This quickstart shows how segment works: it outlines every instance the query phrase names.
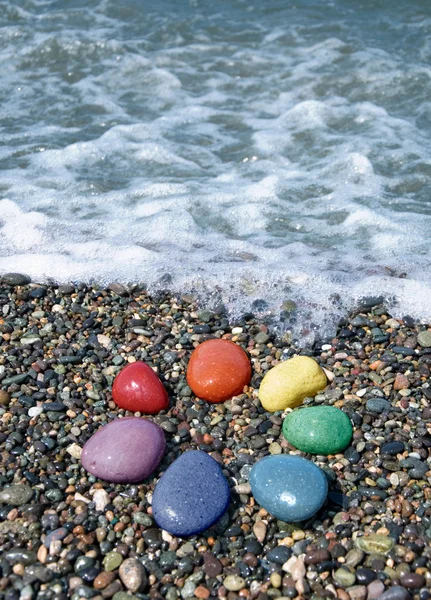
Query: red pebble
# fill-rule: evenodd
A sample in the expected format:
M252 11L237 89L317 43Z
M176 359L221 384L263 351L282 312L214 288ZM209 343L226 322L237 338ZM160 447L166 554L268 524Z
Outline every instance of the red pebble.
M251 366L247 355L243 349L232 342L225 340L214 339L204 342L195 349L191 356L187 371L187 381L194 394L198 397L214 403L220 403L234 396L242 393L244 386L249 384L251 377Z
M146 414L155 414L162 410L167 409L169 405L168 395L163 385L157 375L149 366L142 362L135 362L124 367L114 380L112 391L113 400L119 407L134 412L140 412Z

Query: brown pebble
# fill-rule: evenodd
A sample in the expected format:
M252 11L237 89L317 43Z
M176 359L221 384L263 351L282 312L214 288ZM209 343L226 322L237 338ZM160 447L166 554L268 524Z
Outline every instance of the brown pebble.
M397 373L394 384L393 385L394 390L400 391L398 390L408 389L410 385L408 378L403 374L401 373Z
M44 564L46 561L48 553L48 549L42 544L39 548L37 553L37 557L38 561Z
M81 577L77 576L72 576L69 580L69 586L70 590L74 590L75 589L83 583L83 581Z
M223 568L221 563L212 553L208 552L204 554L204 565L203 567L205 572L208 577L212 578L216 577L222 573Z
M251 552L247 552L244 556L243 558L243 562L249 566L252 567L256 567L258 564L258 560L256 556L252 553Z
M124 543L119 543L115 548L115 552L119 553L123 558L127 556L129 552L129 547Z
M96 537L95 532L90 532L92 533L84 534L78 536L81 541L85 544L88 545L92 545L94 542Z
M122 590L123 589L121 584L120 581L116 580L111 583L104 589L103 588L102 594L103 598L110 598L116 593Z
M210 595L210 591L205 587L201 585L195 589L194 594L196 597L202 600L206 600L208 599Z
M385 589L385 587L383 583L379 580L375 580L368 585L367 588L368 591L367 600L378 600L383 593Z
M80 535L85 534L85 530L81 525L77 525L79 526L74 527L73 532L74 535Z
M3 406L9 406L10 400L10 394L4 390L0 390L0 405Z
M115 574L112 572L102 571L102 572L98 574L96 578L94 579L93 586L95 589L100 590L105 589L115 578Z
M309 552L305 555L304 559L304 563L308 565L313 564L313 565L318 564L324 561L330 560L330 554L328 550L324 549L317 549Z
M417 589L422 587L425 585L426 581L424 576L417 573L406 573L400 577L400 584L409 589Z
M363 585L357 585L351 587L347 590L351 599L352 600L365 600L367 596L367 587Z
M401 513L403 517L409 517L413 514L414 510L411 504L407 500L403 500L401 503Z

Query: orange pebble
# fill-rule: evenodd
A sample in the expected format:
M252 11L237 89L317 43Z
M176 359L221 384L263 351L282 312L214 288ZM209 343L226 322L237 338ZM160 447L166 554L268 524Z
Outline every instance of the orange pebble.
M242 393L244 387L251 381L251 366L247 355L242 348L227 340L213 339L200 344L193 352L187 370L187 381L194 394L198 397L214 403L219 403L229 399L234 396Z

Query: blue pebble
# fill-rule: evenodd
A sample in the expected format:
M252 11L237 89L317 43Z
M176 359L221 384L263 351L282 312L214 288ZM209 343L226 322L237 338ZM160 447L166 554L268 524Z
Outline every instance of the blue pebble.
M153 515L158 525L163 529L177 536L188 536L201 532L213 525L224 513L229 505L230 497L230 491L228 483L222 472L220 465L212 458L204 452L192 450L185 453L173 462L161 478L155 488L152 503Z
M280 520L288 522L297 522L309 519L320 509L326 498L328 490L327 480L323 472L314 463L298 456L280 455L266 457L257 462L253 467L250 474L250 483L253 495L258 503L266 510Z
M52 542L62 540L69 534L69 532L65 527L61 527L56 529L48 534L44 542L45 547L49 549Z

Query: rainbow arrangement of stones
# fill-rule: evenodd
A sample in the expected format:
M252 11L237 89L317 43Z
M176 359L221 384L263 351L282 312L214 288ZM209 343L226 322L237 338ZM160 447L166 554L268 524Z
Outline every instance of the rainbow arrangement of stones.
M198 450L191 450L178 457L162 475L155 488L152 501L153 516L160 527L173 535L188 536L205 530L218 521L228 508L230 500L230 489L221 467L210 455ZM149 419L137 417L116 418L95 433L84 446L81 459L83 467L95 477L115 483L131 483L143 481L156 471L165 453L165 438L163 430ZM265 457L253 465L249 479L252 493L256 501L271 514L283 521L296 522L309 519L324 505L328 491L327 478L321 469L311 461L297 455L283 454ZM200 344L193 352L187 370L187 382L197 397L212 403L220 403L242 393L252 378L251 364L245 351L239 346L227 340L213 339ZM292 446L308 454L327 455L341 451L349 445L353 434L350 420L344 412L332 406L300 407L288 413L283 422L283 435ZM300 406L306 397L313 396L327 385L326 375L313 358L298 356L277 365L267 373L261 383L259 395L263 408L272 412ZM113 400L120 408L147 415L153 415L169 407L168 394L155 372L147 364L136 362L125 367L115 379L112 391Z

